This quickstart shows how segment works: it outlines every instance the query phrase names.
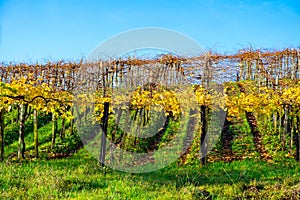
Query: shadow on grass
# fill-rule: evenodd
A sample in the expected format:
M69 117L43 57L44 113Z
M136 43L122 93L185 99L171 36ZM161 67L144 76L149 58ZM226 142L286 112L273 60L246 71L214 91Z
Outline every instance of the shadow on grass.
M213 187L217 185L232 185L236 184L242 190L247 190L252 189L261 190L269 183L285 183L286 177L299 176L300 170L298 163L291 161L287 163L283 162L279 163L269 163L262 161L248 160L236 161L229 163L220 162L212 163L202 167L198 166L179 166L174 163L161 170L140 174L133 174L106 169L101 168L97 161L91 157L84 150L80 150L73 157L53 160L46 160L28 161L20 163L11 163L12 167L26 177L34 177L34 173L39 172L46 172L38 176L41 178L48 177L54 177L54 179L49 179L56 185L55 190L65 195L69 195L70 192L77 191L92 191L96 189L104 189L112 187L117 184L122 184L125 188L134 183L138 183L138 187L150 187L154 185L156 189L166 186L175 187L178 191L182 188L191 186L194 187L208 186ZM11 179L10 183L6 183L7 187L12 185L21 186L25 188L29 188L25 180L20 182L18 179ZM4 173L11 173L8 167ZM253 186L253 181L260 183ZM12 178L14 174L6 176ZM200 191L201 194L206 191Z
M266 181L270 182L283 181L287 177L295 176L295 174L300 174L300 169L297 163L291 161L291 163L286 165L282 163L271 164L263 161L243 160L245 161L235 161L231 163L224 163L220 162L208 164L207 166L201 167L185 166L177 167L174 165L161 170L149 173L141 174L137 174L133 176L140 177L142 180L147 181L154 182L158 184L165 184L170 183L175 184L177 188L184 187L190 185L198 186L205 185L226 184L231 185L235 184L244 185L248 185L252 183L250 182L257 181L257 182Z
M120 178L129 176L133 179L140 180L161 185L170 184L175 184L177 188L184 187L190 185L199 186L204 185L227 184L231 185L236 183L248 185L254 180L258 182L263 181L282 181L286 177L291 177L296 175L294 174L300 174L300 168L297 163L292 161L289 163L275 163L271 164L263 161L246 160L227 163L222 162L212 163L202 167L198 166L177 166L175 163L163 169L147 173L133 174L116 171L109 169L103 170L94 158L89 157L87 158L83 158L79 156L81 158L69 158L49 161L39 161L35 164L42 165L46 165L54 169L62 169L67 168L70 170L75 170L84 166L89 166L85 173L90 174L109 174L114 177Z
M130 176L131 179L144 182L148 182L150 184L167 185L169 184L174 185L178 188L185 187L190 185L197 186L223 184L231 185L235 184L244 185L249 185L252 181L261 182L283 182L286 177L291 177L300 174L300 169L297 163L292 161L289 163L275 163L271 164L263 161L246 160L240 161L235 161L231 163L222 163L224 162L211 163L206 166L201 167L189 166L178 166L174 164L160 170L152 172L139 174L132 174L111 170L109 169L103 173L103 170L98 164L96 160L92 158L81 159L79 163L77 159L71 159L58 160L51 163L52 167L64 168L67 164L70 168L81 168L83 164L90 166L86 172L88 174L97 174L101 173L105 174L109 174L111 178L116 178L121 180L126 177Z
M69 179L61 181L58 186L60 192L76 191L85 190L90 190L97 189L106 188L108 187L107 182L103 181L99 182L99 180L84 180L73 179Z

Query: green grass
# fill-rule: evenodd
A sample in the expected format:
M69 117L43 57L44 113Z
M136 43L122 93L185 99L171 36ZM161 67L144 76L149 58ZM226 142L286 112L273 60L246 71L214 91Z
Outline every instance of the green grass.
M219 162L211 163L204 167L196 166L179 166L175 163L161 170L149 173L141 174L132 174L120 172L108 169L101 169L96 160L89 155L84 148L69 158L50 160L25 161L20 163L16 162L2 162L0 165L0 199L63 199L67 198L74 199L202 199L247 199L251 198L258 199L295 199L299 198L300 188L299 178L300 170L299 164L293 161L278 163L269 163L262 161L248 160L236 161L229 163Z
M12 155L17 152L17 142L13 137L6 147L6 160L0 163L0 199L185 199L300 199L300 164L290 158L281 158L271 162L262 161L255 157L240 161L226 162L213 162L201 167L198 162L193 162L189 165L183 166L176 162L160 170L148 173L138 174L125 173L106 168L101 168L96 160L83 148L78 151L78 137L67 132L64 142L58 136L56 145L54 149L50 149L51 141L51 123L42 125L39 129L40 153L41 158L37 160L31 159L30 155L34 155L33 148L33 135L30 128L27 129L25 140L27 145L26 159L21 162L16 161ZM59 159L52 159L48 153L69 153L73 156ZM239 146L246 137L236 138L237 142L233 149L240 153L243 147ZM58 121L59 128L62 121Z

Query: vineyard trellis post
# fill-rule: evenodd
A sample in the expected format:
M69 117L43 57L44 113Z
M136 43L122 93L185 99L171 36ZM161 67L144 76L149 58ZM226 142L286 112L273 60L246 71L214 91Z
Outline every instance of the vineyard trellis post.
M296 147L296 159L299 163L300 159L300 138L299 134L300 122L300 117L298 116L296 116L294 130L295 139L296 139L295 143Z
M209 119L209 107L205 105L201 105L200 107L201 117L201 134L200 141L201 149L200 147L201 153L201 164L204 165L206 164L207 158L206 159L207 153L207 145L205 139L207 135ZM205 59L204 74L203 73L204 80L202 80L202 83L203 87L207 89L209 95L210 80L211 82L212 76L211 72L212 66L212 62L210 52L208 52Z
M65 126L66 122L66 119L64 118L63 117L62 122L60 133L60 137L63 141L65 138L65 128L66 124Z
M19 121L19 134L18 151L18 159L19 161L22 157L24 160L25 156L24 154L25 152L25 144L24 135L25 121L25 117L27 109L26 110L27 105L25 105L22 103L20 104Z
M55 145L56 139L57 125L57 120L54 113L52 113L52 137L51 148L53 149Z
M104 111L102 119L101 130L102 128L101 141L100 158L100 163L102 167L104 167L106 152L106 142L107 130L108 122L109 108L109 104L110 103L106 102L104 104Z
M34 121L34 143L35 153L35 157L38 158L39 156L39 152L38 148L39 150L38 144L39 146L38 139L38 113L37 109L34 109L33 113Z
M4 109L0 109L0 160L1 162L4 158Z

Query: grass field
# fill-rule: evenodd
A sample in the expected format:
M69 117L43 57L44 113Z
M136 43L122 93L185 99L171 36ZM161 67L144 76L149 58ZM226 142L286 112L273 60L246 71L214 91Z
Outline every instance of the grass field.
M0 199L62 199L66 198L73 199L295 199L299 198L300 190L300 184L299 180L300 170L299 164L293 161L277 163L269 163L252 159L250 160L236 161L229 163L219 162L211 163L203 167L197 166L179 166L176 162L161 170L149 173L139 174L132 174L115 171L108 169L101 169L95 159L91 157L85 149L81 149L71 157L59 159L47 160L24 161L20 163L7 161L0 164Z
M91 156L85 148L79 148L77 138L66 131L66 139L62 141L58 138L54 149L50 149L51 143L51 124L44 124L39 128L40 138L40 159L36 159L30 155L34 155L33 140L30 123L27 127L25 139L27 145L26 160L18 162L16 158L17 144L17 138L7 138L6 153L6 159L0 163L0 199L300 199L300 165L294 159L288 158L279 159L269 162L254 158L249 158L244 160L228 162L211 162L204 166L194 163L183 165L178 161L161 170L148 173L136 174L125 173L106 168L101 168L97 160ZM8 126L6 130L12 135L15 126ZM62 121L58 121L59 127Z
M64 139L57 137L54 148L51 148L52 126L47 115L40 115L39 120L39 159L34 159L34 140L32 131L33 125L31 117L26 123L25 136L26 147L25 160L18 161L16 154L18 147L18 123L11 123L12 116L10 112L6 119L5 160L0 163L0 199L123 199L252 199L300 199L300 167L293 157L286 157L284 152L267 161L262 160L255 153L255 149L252 143L252 137L246 125L240 123L238 127L242 133L236 136L233 142L233 152L240 153L244 160L237 160L230 162L218 161L211 158L209 163L203 166L199 164L199 159L188 160L187 165L183 165L179 160L160 170L148 173L134 174L117 171L106 167L102 168L96 159L84 148L77 134L73 134L68 125ZM58 119L58 133L62 125L62 120ZM195 157L199 150L194 149L190 154ZM245 148L245 142L250 145ZM254 156L243 156L251 154Z

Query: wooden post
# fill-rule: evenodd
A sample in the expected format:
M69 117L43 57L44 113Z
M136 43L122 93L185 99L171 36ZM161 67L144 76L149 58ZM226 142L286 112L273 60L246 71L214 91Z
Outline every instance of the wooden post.
M56 140L56 131L57 127L55 126L57 126L56 119L54 113L52 113L52 138L51 147L53 150Z
M19 161L22 157L24 160L25 156L24 155L25 151L25 147L24 134L25 118L25 113L26 109L24 104L21 104L20 106L19 121L20 125L19 126L19 133L18 150L18 159Z
M291 79L294 80L295 78L295 68L296 68L294 60L294 56L292 53L291 62L290 69L291 75Z
M207 148L205 141L205 138L207 134L207 129L208 125L207 120L207 107L203 105L201 107L201 136L200 140L201 148L200 147L201 153L201 164L204 165L206 164L206 160Z
M290 144L289 153L292 154L293 152L294 138L295 134L293 133L295 133L294 126L294 116L290 121L289 125L290 133Z
M283 128L282 137L282 141L283 149L285 149L286 143L286 135L288 132L288 108L286 105L284 109L283 124Z
M64 117L62 120L62 125L60 133L60 138L63 140L65 137L65 123L66 119Z
M107 131L109 110L109 104L110 103L106 102L104 104L104 114L103 114L101 127L102 129L101 141L100 156L100 163L103 168L104 167L106 151L106 141Z
M34 120L34 141L35 153L35 157L37 158L39 157L38 146L39 145L38 140L38 118L37 120L38 113L36 109L35 108L33 112Z
M278 127L277 122L278 118L277 113L278 112L274 112L273 115L273 130L276 135L277 131L277 125Z
M273 127L274 133L277 133L278 129L277 131L278 121L278 114L279 113L275 112L273 114ZM278 82L279 84L278 80L278 76L277 74L275 81L275 85L273 85L273 88L276 92L278 88Z
M290 78L289 69L289 55L286 55L286 59L285 62L286 60L285 65L285 75L286 77L284 78Z
M300 147L299 147L300 145L299 128L300 119L297 115L296 120L296 122L294 128L294 132L296 140L295 142L296 146L296 159L299 163L300 159Z
M240 69L239 76L239 80L237 80L238 83L241 79L242 82L244 75L244 71L245 65L243 61L241 59L240 64Z
M4 157L4 109L0 109L0 161L3 161Z
M70 122L71 134L72 136L74 133L74 126L75 120L73 117ZM71 115L74 116L74 104L71 108Z

